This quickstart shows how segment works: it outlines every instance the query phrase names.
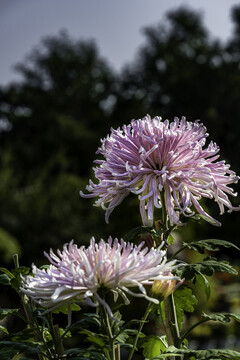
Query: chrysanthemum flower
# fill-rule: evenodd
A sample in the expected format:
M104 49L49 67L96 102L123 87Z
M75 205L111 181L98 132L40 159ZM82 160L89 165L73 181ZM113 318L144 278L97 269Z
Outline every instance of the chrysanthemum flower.
M171 225L176 224L181 224L180 218L181 214L188 217L198 213L204 216L216 225L222 225L204 210L199 201L202 197L213 199L218 203L221 215L224 211L225 206L229 211L240 210L240 207L233 207L227 195L236 195L228 185L237 182L238 178L224 161L217 161L219 148L216 144L212 142L204 148L208 134L203 124L198 122L188 122L183 116L181 122L177 117L170 124L168 120L163 121L159 116L151 119L148 115L142 119L133 121L128 125L116 130L112 129L110 135L102 141L102 145L97 152L104 156L104 160L95 160L98 165L94 170L98 183L96 184L91 181L87 188L90 194L79 193L84 197L99 197L95 204L103 207L106 211L106 222L108 222L109 216L115 207L120 204L125 197L131 193L139 195L141 216L144 225L153 225L154 208L161 208L164 201Z
M72 241L68 245L64 245L63 251L55 255L51 249L50 255L45 253L51 264L48 269L40 269L33 265L33 272L34 276L29 275L24 278L22 282L21 291L44 307L49 309L53 309L58 307L74 298L87 301L89 305L96 306L100 304L106 308L110 316L113 316L110 308L102 296L104 292L112 291L122 296L126 304L129 302L126 295L127 294L145 298L158 304L158 300L149 297L143 285L153 284L154 280L164 281L178 279L170 273L176 266L174 260L168 263L164 251L160 248L150 250L143 248L144 242L137 246L131 243L127 243L123 241L114 240L110 237L107 243L102 240L98 245L92 237L89 248L83 246L79 248ZM138 287L139 291L138 293L133 292L128 288Z

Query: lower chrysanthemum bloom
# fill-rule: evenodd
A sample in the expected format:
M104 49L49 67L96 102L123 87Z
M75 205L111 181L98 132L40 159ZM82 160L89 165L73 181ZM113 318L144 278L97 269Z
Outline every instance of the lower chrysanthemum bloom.
M125 197L131 193L139 195L140 205L140 211L144 225L152 225L154 217L154 208L163 208L163 201L171 224L181 225L180 215L189 217L198 212L216 225L221 225L218 221L212 218L203 208L199 202L203 197L213 199L218 203L221 215L226 207L229 211L240 210L240 207L233 207L227 195L236 195L228 185L238 182L237 176L224 161L217 161L219 148L216 143L210 142L208 146L204 148L208 134L203 124L198 122L188 122L183 116L181 120L175 117L174 122L162 121L161 117L152 118L148 115L145 118L131 121L131 123L115 130L111 128L111 133L106 139L102 140L102 145L98 152L105 158L94 162L99 165L94 169L95 176L98 181L95 185L91 180L87 188L89 194L79 193L84 197L99 197L95 204L103 207L106 211L106 222L108 222L109 216L116 206L120 204Z
M154 249L143 248L144 243L137 246L131 243L127 243L123 241L114 240L110 237L108 242L101 240L98 245L92 237L89 248L83 246L79 248L72 242L64 246L63 252L58 251L56 256L51 249L50 255L45 253L51 264L48 269L40 269L33 265L33 272L34 276L29 275L24 278L22 282L21 291L44 307L51 310L60 306L74 299L86 300L89 305L93 306L104 305L110 316L113 316L110 308L102 296L104 292L112 291L122 296L126 304L128 303L127 294L145 298L150 301L158 303L156 299L149 297L144 286L153 284L154 280L165 281L177 280L178 278L172 275L171 271L178 266L175 261L167 262L165 251L161 250L161 247ZM139 292L135 293L129 289L133 287L138 287Z

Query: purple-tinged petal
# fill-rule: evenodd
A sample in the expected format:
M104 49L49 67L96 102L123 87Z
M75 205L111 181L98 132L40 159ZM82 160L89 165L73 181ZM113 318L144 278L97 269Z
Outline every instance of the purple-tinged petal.
M34 264L32 268L33 275L26 276L22 280L21 291L44 307L50 310L58 307L75 299L83 300L85 299L90 306L97 306L100 304L105 307L110 316L113 317L110 307L99 294L101 289L112 291L121 295L126 303L130 303L124 293L133 294L129 288L138 286L139 293L134 295L143 297L150 301L157 301L148 297L144 285L147 284L152 284L154 280L164 281L164 282L176 279L172 274L170 276L171 271L177 267L174 261L167 263L166 252L161 250L161 246L155 249L153 248L149 251L143 247L144 243L137 245L114 239L110 237L107 242L101 241L97 244L94 238L91 239L89 248L82 247L78 248L73 242L63 247L63 251L58 251L59 257L57 257L51 250L50 255L45 254L51 263L53 258L55 263L46 270L37 268Z
M161 208L161 192L165 192L166 207L171 224L181 225L180 215L191 216L195 210L211 219L198 203L201 198L215 199L219 206L221 215L226 207L230 211L239 211L240 207L233 207L227 195L235 196L230 184L237 183L239 178L233 171L229 170L230 166L223 161L217 161L219 149L217 145L211 141L208 146L204 148L208 135L203 124L198 121L188 122L184 116L181 120L175 117L172 123L157 116L153 119L148 115L142 119L132 120L130 124L116 130L111 129L111 134L102 140L102 145L97 152L102 155L104 159L95 161L98 166L93 170L99 183L95 184L91 181L86 188L91 194L79 193L83 197L97 197L96 206L100 206L106 210L106 221L108 222L109 216L116 206L121 203L128 194L141 194L140 201L140 211L144 225L153 225L154 208ZM215 225L219 225L219 221L215 221Z

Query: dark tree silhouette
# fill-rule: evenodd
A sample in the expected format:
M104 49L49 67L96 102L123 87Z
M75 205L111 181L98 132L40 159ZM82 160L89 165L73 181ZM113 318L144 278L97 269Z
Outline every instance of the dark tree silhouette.
M1 144L1 186L0 193L1 211L0 226L16 237L21 243L24 258L31 262L44 247L56 246L62 242L70 241L73 236L88 243L90 234L84 239L87 225L91 229L93 221L88 214L87 210L83 210L78 191L87 182L82 179L89 174L96 149L110 125L110 116L112 93L112 87L115 81L114 76L106 61L101 58L94 42L74 41L63 31L59 36L46 38L27 58L26 62L16 66L24 79L20 82L1 90L0 115L2 119ZM86 208L90 208L91 204L86 202Z
M46 38L28 57L25 62L16 67L23 77L21 82L0 89L0 135L1 141L0 206L1 210L0 227L19 240L23 249L23 256L30 260L44 249L69 241L73 237L79 241L88 243L90 235L103 236L107 234L123 235L127 229L140 222L136 200L131 198L115 211L108 226L104 225L104 212L91 207L93 202L79 198L79 190L84 189L91 171L92 163L101 138L107 135L111 126L118 127L134 118L144 117L146 113L171 119L175 116L185 115L188 120L201 119L207 127L211 136L221 147L221 156L231 163L234 170L239 173L240 168L238 159L239 147L240 86L239 51L240 6L233 9L234 32L230 40L225 44L210 37L202 22L201 15L186 8L180 8L168 13L166 23L144 29L146 40L139 50L137 58L118 75L112 71L105 60L101 58L94 41L74 41L63 31L59 36ZM221 238L236 238L237 226L228 226L230 221L236 223L238 213L219 219L225 223L220 231L206 225L196 230L198 237L215 235ZM122 222L122 215L126 213L126 205L131 216ZM219 218L218 210L215 206L213 215Z

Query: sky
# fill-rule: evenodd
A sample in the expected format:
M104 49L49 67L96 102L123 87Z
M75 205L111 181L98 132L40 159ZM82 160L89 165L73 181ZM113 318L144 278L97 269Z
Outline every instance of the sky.
M202 13L205 26L209 31L211 36L218 37L224 41L230 36L232 28L230 14L231 9L235 4L240 4L240 0L129 0L4 0L0 0L0 46L1 50L0 61L0 85L5 85L14 80L19 80L19 76L14 70L14 64L24 61L25 56L30 52L33 47L40 44L41 39L49 35L57 35L61 29L66 29L71 37L75 39L95 39L100 51L101 56L105 57L115 70L120 70L123 65L132 61L140 45L144 43L143 27L152 26L164 21L164 17L167 11L175 9L181 5L185 5Z

